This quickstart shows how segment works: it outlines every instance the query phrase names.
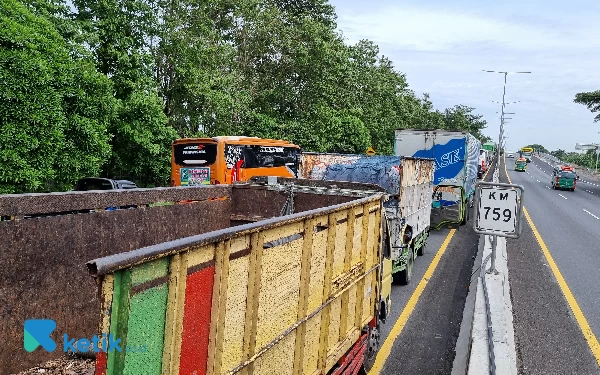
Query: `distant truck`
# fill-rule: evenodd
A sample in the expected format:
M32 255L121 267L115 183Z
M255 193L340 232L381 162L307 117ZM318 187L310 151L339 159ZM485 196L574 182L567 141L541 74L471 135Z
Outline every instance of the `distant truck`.
M435 159L435 167L433 201L431 224L432 228L438 228L446 224L455 223L466 224L469 218L469 209L472 205L478 173L478 164L480 156L481 142L467 132L459 131L398 129L395 134L394 153L398 156L406 156Z
M533 155L533 148L529 147L524 147L519 150L520 157L525 158L527 163L530 163Z
M379 346L380 322L384 322L390 311L391 269L390 248L384 239L383 229L385 190L375 185L268 177L255 177L250 182L228 185L225 200L206 201L208 213L227 215L226 226L218 230L93 260L87 263L89 273L97 279L101 304L97 317L100 323L100 332L109 337L95 342L118 344L122 350L99 350L96 354L96 374L256 374L353 374L368 371L374 362ZM224 186L208 185L207 193L224 194Z
M385 205L385 235L392 250L392 255L394 280L407 285L412 277L413 264L418 255L423 255L429 233L432 201L434 163L433 159L392 156L375 156L323 153L303 153L301 159L301 170L305 178L316 180L345 181L374 184L384 188L387 194Z

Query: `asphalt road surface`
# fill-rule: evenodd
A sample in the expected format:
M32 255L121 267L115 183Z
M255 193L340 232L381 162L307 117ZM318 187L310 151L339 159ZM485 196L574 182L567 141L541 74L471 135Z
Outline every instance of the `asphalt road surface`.
M552 190L551 185L552 166L535 156L525 172L515 172L513 166L514 160L507 159L508 174L512 183L521 185L525 188L524 205L548 252L547 256L533 229L526 219L523 225L523 233L519 239L507 241L509 271L519 374L599 374L600 348L591 349L600 333L600 187L579 181L575 192ZM501 182L508 182L505 171L501 169ZM556 277L556 269L563 276L564 282ZM567 298L573 298L570 306ZM585 326L586 320L591 330Z
M456 226L444 251L430 278L423 278L452 229L446 228L431 233L424 256L419 257L414 264L412 282L408 286L392 285L392 311L390 317L382 327L381 343L387 340L386 345L392 345L388 357L378 356L374 370L380 365L379 371L371 371L369 375L380 373L386 375L409 374L451 374L455 353L455 346L460 330L464 307L469 288L474 260L477 253L479 236L473 232L471 220L464 226ZM425 283L420 295L417 287L423 279ZM407 320L404 316L414 307ZM491 180L492 175L488 174L486 180ZM398 326L404 326L399 334Z

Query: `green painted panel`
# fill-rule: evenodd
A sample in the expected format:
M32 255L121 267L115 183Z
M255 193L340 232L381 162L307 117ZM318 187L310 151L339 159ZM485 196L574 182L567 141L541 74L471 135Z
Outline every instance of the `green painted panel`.
M132 287L146 283L164 277L164 282L157 285L149 284L147 289L135 293L130 296L129 305L128 330L126 341L122 349L126 353L123 374L132 375L161 375L164 334L168 293L168 286L166 278L168 274L168 257L156 260L133 267L131 273Z
M131 274L131 280L132 286L136 286L143 283L153 280L157 278L166 276L168 272L169 261L167 257L163 258L141 264L132 268Z
M168 287L166 283L131 296L127 340L127 344L123 348L126 353L124 370L123 374L132 375L161 375L167 299L168 295Z
M128 307L129 303L129 296L131 284L131 277L130 270L125 270L114 272L114 279L113 300L111 308L110 329L110 334L116 339L121 339L121 347L126 344L124 339L127 335L128 321L129 311ZM124 351L120 352L113 350L108 352L107 371L107 375L115 375L122 374L124 365L125 355Z

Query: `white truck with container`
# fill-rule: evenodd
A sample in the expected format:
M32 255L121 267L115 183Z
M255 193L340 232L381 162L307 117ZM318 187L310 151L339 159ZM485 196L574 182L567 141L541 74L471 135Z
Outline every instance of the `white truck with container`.
M405 156L435 159L435 168L431 224L432 228L438 228L446 224L455 223L465 225L469 218L469 207L472 206L477 179L481 142L467 131L429 130L397 129L395 133L394 154L398 156Z
M433 159L391 156L374 156L326 153L302 153L300 170L303 178L317 180L357 182L377 185L383 188L387 193L384 205L385 209L385 236L386 244L392 251L392 272L394 279L402 284L408 284L412 276L413 264L418 255L423 255L429 233L432 202L433 179L434 163Z

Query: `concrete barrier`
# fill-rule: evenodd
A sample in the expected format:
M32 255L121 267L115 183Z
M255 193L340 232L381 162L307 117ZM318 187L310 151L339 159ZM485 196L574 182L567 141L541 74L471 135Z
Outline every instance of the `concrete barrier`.
M517 375L516 352L514 337L512 306L510 295L510 287L508 275L508 258L506 248L506 239L498 236L496 252L496 272L487 272L491 262L490 258L492 249L491 236L481 235L478 255L474 265L473 274L469 295L466 302L459 337L457 341L456 352L452 375L469 375L492 374ZM494 174L494 181L498 181L497 169Z

